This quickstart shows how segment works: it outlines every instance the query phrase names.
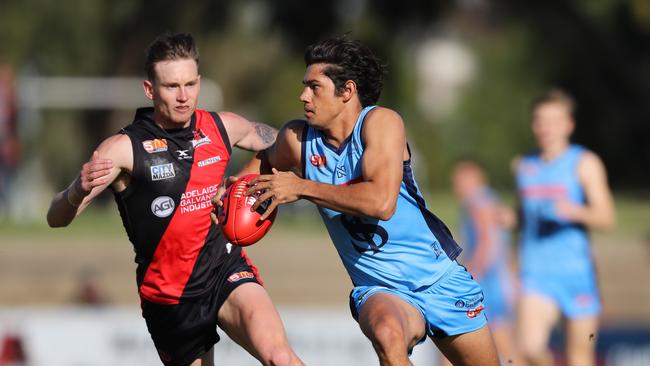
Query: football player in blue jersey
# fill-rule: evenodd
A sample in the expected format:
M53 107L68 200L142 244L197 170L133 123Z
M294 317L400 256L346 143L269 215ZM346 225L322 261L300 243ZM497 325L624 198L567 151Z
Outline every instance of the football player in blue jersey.
M485 170L477 160L465 158L456 162L452 170L451 179L453 190L462 207L459 228L464 250L462 254L463 263L483 289L485 296L486 315L501 359L519 365L518 353L515 346L514 331L516 283L512 267L509 229L515 222L513 209L502 204L494 191L489 185Z
M466 270L455 261L460 249L443 223L429 211L414 178L404 124L400 115L391 109L375 106L381 91L384 67L366 46L357 41L337 37L308 46L305 56L306 69L300 101L304 104L304 120L289 121L281 130L275 144L259 157L261 161L247 166L242 173L255 172L249 167L260 167L271 174L262 175L252 182L248 194L261 193L255 207L268 199L273 199L262 219L279 205L306 199L316 204L332 240L354 285L350 295L351 312L372 344L382 365L410 365L409 354L415 345L430 337L448 359L457 365L499 365L498 356L485 318L482 290ZM218 207L222 202L215 198L214 203Z
M550 365L553 361L547 345L551 331L562 315L565 319L567 365L594 365L596 337L601 304L587 229L610 229L614 224L615 218L613 201L603 163L595 153L569 141L574 128L574 102L568 94L560 90L551 90L535 101L532 110L532 130L538 146L538 150L515 161L518 194L521 211L519 261L522 291L518 317L518 331L521 351L531 365Z

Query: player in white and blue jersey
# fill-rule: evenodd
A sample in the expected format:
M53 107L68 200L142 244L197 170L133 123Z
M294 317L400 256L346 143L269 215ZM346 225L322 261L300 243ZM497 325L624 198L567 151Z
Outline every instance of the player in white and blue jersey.
M522 352L531 364L550 364L552 358L547 346L552 328L561 316L566 317L567 365L595 365L595 342L601 305L596 276L587 232L588 228L610 229L614 222L613 200L608 186L605 168L596 154L580 146L569 143L574 127L573 115L574 103L570 96L559 90L552 90L538 99L533 105L532 120L532 129L539 148L538 152L522 157L516 164L517 186L521 212L519 261L523 294L519 309L519 330Z
M404 125L400 116L390 109L375 106L381 90L384 67L370 50L359 42L341 38L323 41L309 47L305 55L307 68L303 80L304 88L300 98L306 120L291 121L283 127L275 144L267 151L264 162L271 165L273 174L262 175L256 179L248 193L262 192L257 203L272 199L266 215L278 205L306 199L317 204L323 220L354 285L350 297L351 309L363 332L373 344L381 365L409 365L408 356L412 348L428 335L451 361L458 365L499 365L499 360L485 319L482 290L465 269L455 261L460 249L443 223L429 211L414 178Z

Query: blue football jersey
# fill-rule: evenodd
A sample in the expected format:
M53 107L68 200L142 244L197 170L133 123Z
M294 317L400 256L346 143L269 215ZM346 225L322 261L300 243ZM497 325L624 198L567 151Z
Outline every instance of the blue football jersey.
M510 268L510 252L509 248L510 238L509 232L502 226L496 224L491 226L489 251L485 253L487 263L482 273L474 273L476 279L483 290L485 297L486 314L490 321L511 321L514 302L514 283ZM487 186L483 186L468 197L463 203L460 224L460 232L463 245L463 259L465 263L477 255L479 240L477 228L478 223L471 217L471 211L476 208L495 208L499 203L498 198L495 192Z
M520 240L520 258L523 271L531 273L544 272L570 273L574 271L582 271L591 269L591 255L587 233L583 225L568 221L557 214L555 207L557 202L564 201L580 204L585 203L585 196L577 175L577 165L585 149L577 145L571 145L564 153L551 161L544 161L537 153L523 157L517 169L517 185L522 213L522 230Z
M452 237L447 227L434 215L428 209L414 178L409 158L403 165L403 177L394 215L386 221L368 217L360 217L346 214L319 206L319 211L335 246L355 286L371 286L376 285L408 290L414 290L435 283L454 264L454 260L461 250ZM304 178L323 183L337 185L354 184L362 180L362 167L360 161L364 151L364 143L361 136L364 118L374 105L363 109L359 116L351 136L337 149L326 142L322 131L306 126L303 139Z
M468 260L474 256L476 252L478 243L477 223L472 219L470 211L475 207L496 207L498 200L494 191L485 185L472 194L468 198L463 204L460 223L460 235L463 245L463 260ZM510 236L508 232L503 226L497 225L492 225L490 236L492 239L489 253L487 253L489 261L485 270L484 276L492 275L508 268L510 259L509 247Z

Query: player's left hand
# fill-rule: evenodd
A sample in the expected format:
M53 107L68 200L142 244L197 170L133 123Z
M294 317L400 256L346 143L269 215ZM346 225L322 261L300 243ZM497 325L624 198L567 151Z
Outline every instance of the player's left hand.
M293 172L277 171L274 167L272 170L273 174L261 175L249 182L249 188L245 194L248 195L259 193L257 200L251 209L256 210L262 202L271 199L271 203L259 220L264 220L275 210L278 205L297 201L299 198L297 186L298 188L302 180Z
M509 229L513 229L517 224L518 219L515 211L510 207L503 205L499 205L495 211L495 219L498 224L505 228Z
M228 187L232 184L237 181L238 177L234 176L230 176L222 181L222 184L220 184L216 193L211 199L211 202L213 206L213 209L210 214L210 217L213 223L217 224L219 223L217 213L219 209L223 206L223 197Z

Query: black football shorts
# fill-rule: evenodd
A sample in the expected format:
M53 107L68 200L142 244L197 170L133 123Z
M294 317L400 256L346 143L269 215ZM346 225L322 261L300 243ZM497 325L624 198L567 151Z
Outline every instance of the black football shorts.
M167 366L186 366L210 350L220 338L217 332L217 315L220 308L233 290L239 285L250 282L263 284L257 273L257 270L242 251L240 256L234 256L222 265L212 290L197 298L185 299L178 304L173 305L153 303L142 299L142 313L161 360Z

